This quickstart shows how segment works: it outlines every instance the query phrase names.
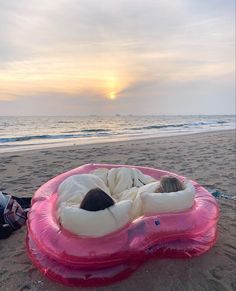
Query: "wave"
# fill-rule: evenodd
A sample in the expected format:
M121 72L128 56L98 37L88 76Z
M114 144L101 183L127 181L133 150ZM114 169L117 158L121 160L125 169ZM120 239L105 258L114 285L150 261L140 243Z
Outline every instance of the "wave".
M220 124L224 124L228 122L224 121L218 120L220 121L216 121L216 123Z
M56 123L61 124L73 124L75 122L71 121L59 121Z
M91 133L95 132L94 133L100 132L98 133L102 132L106 133L104 132L110 132L110 130L106 129L85 129L83 130L72 130L63 132L66 134L69 133L76 133L81 132L86 133L86 132Z
M154 129L171 128L176 128L187 127L185 128L191 127L195 127L205 125L222 124L227 123L226 121L222 121L218 120L220 121L210 122L197 122L187 123L175 124L157 125L148 126L140 127L126 128L126 130L145 130Z
M111 130L105 129L83 129L85 130L81 130L81 132L108 132Z
M0 138L0 143L20 142L24 141L37 140L57 139L69 139L85 137L90 137L100 135L98 136L105 135L103 136L110 134L106 132L103 132L105 133L100 132L96 135L88 134L69 134L51 135L42 135L24 136L14 137L4 138Z

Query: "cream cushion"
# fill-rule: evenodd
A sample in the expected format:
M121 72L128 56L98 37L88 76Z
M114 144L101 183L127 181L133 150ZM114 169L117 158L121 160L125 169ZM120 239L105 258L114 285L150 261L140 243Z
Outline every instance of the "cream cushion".
M194 202L195 193L195 189L191 182L186 182L185 185L185 189L181 191L168 193L150 193L144 192L140 194L140 195L142 202L142 210L144 215L148 215L152 214L170 212L179 212L184 211L191 208L193 206Z
M120 192L119 199L121 200L125 200L125 199L133 201L131 212L131 219L133 220L137 218L142 215L143 215L142 204L141 195L145 194L146 193L151 193L155 192L155 191L159 185L159 184L158 180L157 182L153 182L138 188L139 187L134 187L130 189L126 190L121 193Z
M100 179L101 178L108 187L112 196L116 198L119 197L120 193L127 190L132 188L133 187L140 187L144 185L155 181L155 179L150 176L144 174L139 170L135 168L120 167L116 168L109 169L99 168L91 172L91 174L97 175Z
M130 221L130 213L132 202L128 200L124 200L117 203L110 207L103 210L97 211L89 211L79 208L79 205L67 206L61 208L59 214L61 223L64 228L72 232L81 236L100 237L116 231L121 228L125 225Z

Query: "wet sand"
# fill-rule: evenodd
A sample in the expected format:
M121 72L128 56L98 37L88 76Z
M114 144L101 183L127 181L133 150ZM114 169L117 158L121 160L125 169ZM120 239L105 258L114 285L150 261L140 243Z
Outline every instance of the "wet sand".
M0 174L1 182L0 189L18 196L32 196L36 189L46 181L63 172L87 163L115 163L154 167L174 172L196 181L206 187L217 190L229 195L236 195L235 169L236 165L235 146L235 131L225 131L179 136L120 142L65 147L0 154ZM218 200L221 210L221 215L218 227L218 239L216 245L207 253L199 257L183 260L166 259L160 260L150 260L129 278L125 280L106 287L94 288L80 288L66 287L51 281L41 275L29 260L25 250L25 244L26 226L17 231L7 240L0 240L0 290L6 291L22 290L51 290L55 291L70 290L107 290L111 291L124 290L141 291L162 290L166 291L199 290L236 290L236 216L235 201L219 198Z

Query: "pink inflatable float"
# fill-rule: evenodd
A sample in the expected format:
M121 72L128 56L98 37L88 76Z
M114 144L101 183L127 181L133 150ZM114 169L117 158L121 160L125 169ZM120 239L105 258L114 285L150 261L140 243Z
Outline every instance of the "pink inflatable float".
M142 216L115 232L105 236L96 238L83 237L73 234L62 228L57 219L56 211L57 189L61 182L71 175L86 173L101 167L109 168L120 167L122 165L98 164L88 164L62 174L49 181L38 189L34 195L27 225L28 229L26 243L29 256L38 269L49 278L64 284L74 286L97 286L109 284L128 276L133 272L145 261L150 258L189 258L203 254L213 246L216 240L216 228L219 215L219 208L213 196L196 182L191 181L196 189L195 201L193 207L187 211L175 213L165 213L148 216ZM158 180L162 175L175 175L181 179L185 178L165 171L144 167L134 167ZM126 165L123 167L132 167Z

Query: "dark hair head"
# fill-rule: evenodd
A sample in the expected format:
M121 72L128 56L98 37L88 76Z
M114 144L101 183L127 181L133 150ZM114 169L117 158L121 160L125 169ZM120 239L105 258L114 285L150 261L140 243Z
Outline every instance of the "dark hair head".
M156 191L157 192L166 193L175 192L179 191L184 190L184 186L182 182L177 178L173 176L162 176L160 180L160 184Z
M102 190L99 188L94 188L96 189L91 189L85 196L82 201L80 205L80 208L85 210L92 211L96 211L103 210L113 205L114 205L114 200L107 194Z

